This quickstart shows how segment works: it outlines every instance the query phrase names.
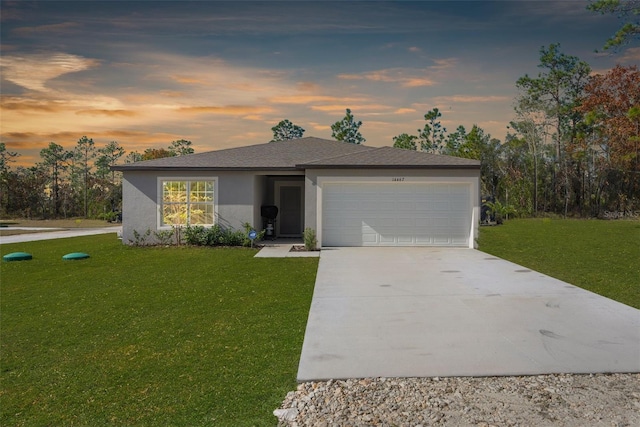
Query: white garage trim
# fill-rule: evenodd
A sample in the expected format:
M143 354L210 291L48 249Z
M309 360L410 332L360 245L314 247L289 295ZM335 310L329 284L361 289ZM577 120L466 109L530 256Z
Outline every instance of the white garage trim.
M317 229L318 241L324 246L341 242L336 244L372 246L457 246L474 247L479 206L477 180L469 177L387 177L318 177L317 194ZM349 206L350 195L358 195L359 184L362 191L362 197L358 206L350 205L352 218L346 210L344 217L326 218L332 211L327 211L326 203L330 200L336 204L344 203ZM344 223L345 229L333 234L325 235L330 231L325 229L327 221L339 228L335 218ZM361 220L361 225L353 228L358 230L351 236L346 235L351 229L347 222L360 220L361 215L370 220L366 222ZM430 205L420 204L421 195L431 199ZM458 203L461 211L452 206L451 203ZM375 199L378 192L382 199ZM385 204L385 192L389 202ZM449 198L443 205L443 198ZM435 206L439 201L441 206Z

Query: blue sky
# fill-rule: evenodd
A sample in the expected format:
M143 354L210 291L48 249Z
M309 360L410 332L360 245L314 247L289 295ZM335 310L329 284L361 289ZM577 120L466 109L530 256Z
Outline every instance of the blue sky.
M401 133L416 133L424 124L424 114L436 106L443 112L442 123L448 129L476 124L495 137L503 140L513 113L516 80L525 74L538 75L539 48L560 42L562 51L588 62L596 72L604 72L617 64L640 64L640 48L630 45L613 54L595 53L621 24L615 16L602 16L586 11L587 1L450 1L376 2L356 1L222 2L212 1L2 2L1 42L2 142L22 154L21 163L37 162L39 150L53 141L70 149L83 134L94 139L99 146L115 139L128 151L167 146L175 139L191 139L197 152L267 142L272 138L271 127L286 118L306 129L305 136L331 137L330 125L343 117L349 107L359 121L368 146L392 145L392 137Z

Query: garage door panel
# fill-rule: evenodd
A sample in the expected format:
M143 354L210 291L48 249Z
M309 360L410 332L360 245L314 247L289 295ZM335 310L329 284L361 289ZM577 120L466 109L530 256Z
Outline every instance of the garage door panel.
M331 246L362 246L362 239L363 239L361 231L356 232L352 233L345 233L338 230L330 230L326 231L326 237L327 241L333 242Z
M381 234L380 233L378 243L382 245L386 244L393 245L395 242L395 236L391 235L392 236Z
M453 210L459 210L468 209L469 207L469 203L462 200L461 201L462 197L452 197L449 201L450 206L452 211Z
M414 201L414 206L416 211L421 212L428 212L432 207L431 208L431 203L425 198L426 199L418 200Z
M390 209L393 209L399 212L403 212L415 209L415 204L413 201L405 200L407 201L401 200L394 203L390 203L389 205Z
M415 243L415 237L412 235L398 235L397 238L397 243L400 244L406 244L410 245Z
M363 245L372 244L377 244L378 242L378 237L376 233L370 233L368 234L366 233L362 235L362 243Z
M381 232L386 229L392 228L393 230L395 227L397 222L397 218L377 218L377 219L369 221L370 224L376 228Z
M430 217L431 226L435 228L444 228L448 226L449 224L449 219L451 219L447 216L440 216L443 214L439 213L437 217L435 213Z
M416 245L421 246L429 246L433 245L433 238L429 236L416 236L415 243L416 241Z
M451 239L447 236L437 235L438 236L434 236L433 241L435 245L438 245L447 246L451 243Z
M401 246L422 245L467 246L471 222L470 184L398 183L346 183L336 184L328 183L323 188L323 218L322 245L327 246Z

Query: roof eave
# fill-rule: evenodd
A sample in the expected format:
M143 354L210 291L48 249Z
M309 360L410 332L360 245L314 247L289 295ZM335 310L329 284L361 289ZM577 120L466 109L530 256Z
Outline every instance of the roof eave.
M480 164L476 165L319 165L316 164L312 165L297 165L300 167L307 169L450 169L459 169L480 170Z
M139 171L297 171L304 170L304 168L294 167L212 167L200 166L202 167L194 166L174 166L170 167L166 166L141 166L129 167L122 165L124 166L115 166L111 167L111 170L124 172Z

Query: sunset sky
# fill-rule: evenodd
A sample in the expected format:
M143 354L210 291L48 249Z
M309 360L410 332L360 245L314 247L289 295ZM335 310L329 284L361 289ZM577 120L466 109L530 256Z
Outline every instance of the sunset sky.
M602 16L585 10L588 1L485 1L343 2L317 1L280 2L94 1L1 1L1 139L11 151L20 152L19 164L29 165L39 160L39 151L53 141L70 150L83 134L93 139L99 147L114 139L128 151L167 146L175 139L189 139L197 152L268 142L272 137L271 127L286 118L306 129L305 136L331 137L330 125L343 117L347 107L363 123L361 131L370 146L392 145L392 137L404 132L415 134L424 124L424 113L437 106L443 113L442 124L452 132L460 123L470 129L475 122L493 136L503 140L513 113L516 80L527 73L536 76L540 47L560 42L562 51L588 62L597 73L605 71L617 64L640 64L640 47L624 47L613 53L595 53L621 24L615 16Z

